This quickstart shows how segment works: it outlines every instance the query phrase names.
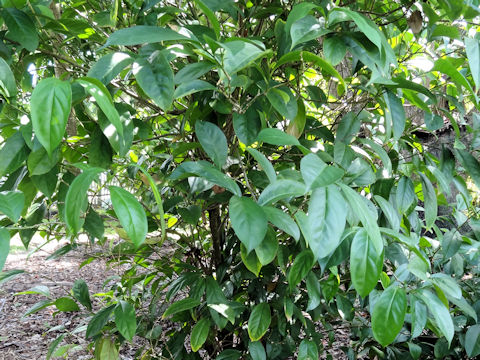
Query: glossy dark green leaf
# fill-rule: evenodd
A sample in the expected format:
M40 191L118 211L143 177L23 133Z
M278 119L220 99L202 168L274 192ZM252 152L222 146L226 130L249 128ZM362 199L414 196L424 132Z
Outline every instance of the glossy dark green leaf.
M318 348L315 342L304 339L304 340L301 341L298 351L298 360L317 360L319 359L319 355Z
M338 127L336 134L335 140L336 142L340 141L348 145L355 136L356 136L360 129L361 123L361 117L357 113L353 112L349 112L343 116Z
M248 252L249 252L258 247L266 235L268 223L267 218L261 206L258 205L255 201L250 198L234 196L230 199L229 206L230 219L233 229L240 240L245 246Z
M255 342L250 342L248 349L249 349L249 353L252 358L252 360L265 360L267 359L264 347L260 341L253 341Z
M61 152L59 148L56 148L50 156L47 154L47 150L43 147L34 145L34 149L29 155L27 160L27 164L30 175L42 175L46 174L52 170L57 164L60 160L61 156Z
M267 92L267 97L270 103L276 111L277 111L284 117L292 120L296 117L298 110L298 106L296 98L288 87L278 87L272 88Z
M45 217L46 213L46 207L44 202L40 203L35 203L30 207L25 220L20 223L26 227L22 229L19 232L21 240L26 249L27 249L30 242L33 236L38 230L38 226L42 221Z
M263 206L263 210L267 217L268 221L269 221L278 228L290 235L296 240L298 241L300 237L300 231L297 225L291 217L280 209L275 208L267 206Z
M228 154L228 147L226 138L224 134L220 128L214 124L209 122L201 121L197 121L195 125L195 132L198 139L203 148L218 168L222 168L222 167L226 162Z
M140 86L145 92L158 106L164 110L167 110L171 106L174 96L174 89L173 72L168 61L163 53L157 50L150 58L138 57L133 66L133 71Z
M312 252L309 250L305 250L296 256L294 261L289 271L287 278L290 288L293 288L301 282L305 278L312 267L314 263L315 259Z
M76 280L72 288L72 293L75 298L76 299L84 306L89 310L93 309L92 308L88 287L86 283L83 279L78 279L80 280Z
M374 288L379 280L383 264L383 255L378 253L365 229L360 229L356 234L352 242L350 256L350 262L351 278L357 292L363 297L367 296Z
M228 74L232 75L248 66L256 60L266 54L265 48L264 44L259 41L248 40L235 40L223 43L221 45L225 50L223 61L223 68Z
M10 250L10 234L8 230L2 227L0 227L0 272L2 271L7 258Z
M72 234L77 234L83 224L83 220L80 215L83 209L84 212L84 204L86 200L87 192L92 182L103 170L98 168L91 168L84 171L74 179L68 190L65 201L65 219L67 227Z
M260 166L261 170L263 170L267 176L270 182L272 183L276 181L277 176L274 168L270 161L259 151L253 148L247 148L247 150L254 158Z
M454 326L452 318L449 311L438 297L434 293L427 289L421 291L420 295L423 301L427 306L429 311L433 316L435 320L436 324L441 332L446 338L450 344L452 340L454 335Z
M26 49L31 52L35 51L37 49L39 42L38 36L35 25L32 19L24 12L15 8L5 8L1 11L1 15L7 27L8 31L6 36L7 38L19 43Z
M71 109L72 93L70 83L56 78L48 78L40 81L32 93L30 104L33 130L38 139L47 151L50 156L53 151L60 143L63 138Z
M292 42L291 48L293 49L297 44L301 44L309 41L314 40L332 31L325 28L325 25L315 17L310 15L308 15L294 22L291 26L290 31L290 35Z
M248 323L248 333L251 341L257 341L261 339L267 331L270 325L271 321L271 315L270 306L266 303L261 303L254 306L249 318Z
M212 10L208 5L208 2L205 2L201 0L193 0L196 4L206 16L213 29L217 39L221 38L220 37L220 23L215 14Z
M246 112L242 114L236 113L233 114L233 124L235 133L241 142L248 146L252 144L256 140L259 133L261 129L261 122L259 116L254 108L250 107Z
M190 298L184 298L184 299L177 301L168 307L167 309L162 316L163 319L167 317L168 316L191 309L200 305L200 301L196 299Z
M338 65L345 56L347 49L345 44L340 38L333 36L335 37L329 37L323 40L323 48L324 56L329 63L334 66Z
M99 334L107 323L108 323L110 316L115 309L115 305L111 305L104 308L97 312L90 320L87 327L86 331L86 335L85 335L87 339L91 338Z
M102 132L101 128L97 126L91 135L91 142L89 148L89 154L88 161L91 166L100 167L105 169L109 168L112 162L113 151L108 139Z
M136 247L139 247L145 240L148 229L147 218L144 208L132 194L123 188L115 186L110 186L109 189L112 204L120 223L125 230L130 239Z
M396 199L398 211L402 214L406 213L407 211L412 205L415 201L415 192L414 188L413 183L408 177L403 177L399 180L396 192Z
M176 85L189 82L193 80L197 79L212 69L215 66L211 63L199 61L201 62L197 62L191 63L186 65L175 74L174 78L174 82Z
M260 244L260 245L255 248L255 252L261 264L264 266L272 262L275 258L277 254L278 246L278 240L275 232L273 229L269 228L264 239Z
M469 357L473 358L479 355L480 355L480 324L476 324L478 325L474 325L470 326L466 333L465 340L465 349Z
M407 305L405 290L393 285L386 289L375 303L372 315L372 329L374 337L382 346L386 346L392 343L402 328L405 317Z
M24 140L20 132L17 132L7 139L0 151L0 176L4 176L6 174L11 173L18 169L24 162L27 158L28 154L28 149Z
M166 27L164 28L156 26L137 25L133 27L121 29L116 31L108 37L105 46L120 45L128 46L149 43L153 43L167 41L186 41L190 40L186 36L182 35L177 32Z
M17 88L15 78L10 67L4 59L0 57L0 92L7 98L14 97L17 92Z
M191 347L193 352L197 352L201 348L205 342L208 336L210 329L211 323L208 318L201 318L195 325L192 330L190 341Z
M306 193L306 189L304 184L300 182L294 180L286 179L279 179L267 186L263 191L258 199L258 205L266 205L274 203L280 200L292 197L297 197L302 196Z
M0 213L2 213L12 220L13 222L17 222L21 215L24 205L25 201L25 197L22 191L5 191L0 193Z
M412 339L413 339L421 335L427 322L428 311L425 305L418 299L410 294L410 304L411 328L411 335Z
M55 165L51 170L44 174L40 175L32 175L30 178L37 189L50 199L54 193L57 186L59 170L59 166Z
M342 177L345 172L339 168L334 167L328 165L319 158L316 154L310 153L302 158L300 165L301 173L308 190L315 189L315 188L327 186L334 183Z
M404 108L402 102L398 96L396 96L393 92L388 91L384 93L384 99L386 106L385 112L386 120L392 124L394 137L397 141L401 137L405 128L406 122L406 117Z
M398 212L393 206L393 205L382 197L378 195L373 196L377 202L382 210L383 213L388 220L393 230L398 231L400 227L400 220Z
M63 297L56 299L56 300L54 304L59 311L66 312L72 312L79 311L80 309L76 302L71 298L69 297Z
M311 270L306 277L306 284L308 296L308 300L307 311L313 310L320 305L322 297L320 283L320 281L314 273Z
M131 341L136 332L137 326L135 308L129 303L120 299L114 310L115 322L118 330L123 337L129 341Z
M173 98L176 99L193 94L199 92L209 90L215 90L216 88L215 86L205 81L196 79L198 80L194 80L180 84L174 91Z
M119 75L122 70L133 63L134 59L128 54L121 52L112 52L114 53L109 53L101 57L96 63L92 65L87 74L88 77L95 78L105 85L109 84L113 79Z
M232 349L228 349L223 351L216 357L216 360L237 360L241 358L242 356L242 352Z
M283 145L300 145L297 139L291 135L284 132L278 129L271 128L267 128L262 130L258 135L257 140L263 142L274 145L282 146Z

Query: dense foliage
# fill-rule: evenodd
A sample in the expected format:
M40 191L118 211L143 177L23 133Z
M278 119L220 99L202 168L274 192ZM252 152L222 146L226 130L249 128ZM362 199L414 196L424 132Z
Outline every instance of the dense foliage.
M340 327L351 335L344 349L350 360L360 356L395 359L475 357L480 354L480 298L479 269L480 223L478 212L480 125L478 90L480 83L480 11L478 0L436 0L417 2L403 0L319 1L242 0L148 1L123 0L99 1L2 0L0 15L0 269L8 255L10 238L18 234L26 248L36 231L48 241L67 237L71 242L51 256L56 258L84 244L77 239L81 233L104 248L84 263L103 257L124 269L122 276L106 281L105 291L93 299L84 280L78 278L69 294L55 300L43 286L28 291L43 297L26 315L50 306L59 311L76 311L86 326L72 331L84 333L97 359L116 359L123 344L139 336L138 359L288 359L316 359L329 350ZM68 350L68 330L51 345L48 358ZM1 272L1 281L7 281L28 268Z

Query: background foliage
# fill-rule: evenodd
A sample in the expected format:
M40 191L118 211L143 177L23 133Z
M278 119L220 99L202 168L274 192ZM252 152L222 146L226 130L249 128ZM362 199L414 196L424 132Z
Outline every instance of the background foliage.
M112 265L124 265L125 272L100 295L102 305L93 306L87 283L78 278L70 292L60 299L43 298L26 315L52 305L59 311L75 311L85 320L83 330L97 359L116 359L123 343L136 336L146 339L138 349L138 358L199 359L287 359L317 359L334 341L335 329L347 328L351 337L344 350L350 360L360 356L396 359L475 357L480 354L479 240L478 189L480 185L478 91L480 84L479 4L477 0L385 1L192 1L81 1L3 0L0 15L0 268L8 255L10 238L18 234L26 248L36 231L50 241L67 237L71 242L51 256L56 258L79 246L79 233L102 246ZM51 344L48 359L67 338L65 333ZM20 269L1 273L2 282L22 273ZM45 295L44 289L33 289L29 292Z

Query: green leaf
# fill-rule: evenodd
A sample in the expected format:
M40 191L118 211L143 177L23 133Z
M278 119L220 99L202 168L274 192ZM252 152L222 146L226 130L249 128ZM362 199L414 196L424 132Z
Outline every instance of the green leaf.
M91 66L87 74L87 76L91 78L95 78L105 85L109 84L113 79L119 75L122 70L133 63L134 59L128 54L121 52L113 52L107 54L103 56L95 63Z
M270 306L266 302L255 305L250 315L248 322L248 333L251 341L256 341L260 340L267 331L270 325L271 321L271 317Z
M392 343L402 328L406 312L407 304L405 290L396 286L392 285L385 290L376 302L372 314L372 329L374 337L382 346L386 346Z
M225 49L223 60L223 69L227 74L232 75L248 66L261 57L262 57L267 53L264 44L259 41L241 39L243 40L235 40L219 44Z
M215 90L216 88L215 86L205 81L196 79L198 80L194 80L187 82L183 83L175 89L173 96L174 99L177 99L198 92L209 90Z
M473 358L479 355L480 355L480 324L470 326L466 333L465 338L465 349L469 357Z
M108 119L115 128L119 135L123 137L123 126L118 113L115 107L111 96L107 88L98 80L93 78L84 77L74 81L80 84L85 90L85 91L95 98L97 104Z
M474 157L466 150L458 149L454 149L455 156L456 158L468 173L474 181L476 186L480 188L480 164L475 157Z
M298 110L296 115L294 119L290 121L286 131L286 133L291 135L298 139L302 134L304 130L306 122L305 105L302 99L298 99L297 102L297 106Z
M269 101L274 108L283 116L288 119L292 120L296 117L298 110L298 106L296 98L288 87L282 86L283 87L272 88L268 91L266 95ZM291 136L295 139L297 138Z
M88 189L89 189L92 182L103 170L99 168L89 168L84 171L74 179L68 190L65 200L65 221L69 231L73 234L77 234L83 224L83 219L79 218L81 213L84 209L84 205L86 198Z
M200 305L200 301L198 299L190 298L186 298L176 302L169 306L162 316L162 319L164 319L168 316L191 309Z
M414 188L413 183L409 177L403 177L399 180L396 192L396 200L398 211L402 214L407 212L415 201L415 192Z
M1 285L8 281L12 280L19 275L26 272L23 270L13 269L15 270L4 271L6 272L0 272L0 285Z
M401 100L393 93L389 91L384 92L384 100L386 105L385 112L386 120L392 124L394 137L397 141L401 137L405 128L406 121L406 117L404 108Z
M226 162L228 154L228 147L226 138L222 130L217 126L212 123L203 121L197 121L195 124L195 132L198 139L203 148L218 168L222 168L222 167Z
M425 112L424 115L424 120L427 130L432 131L438 130L444 126L444 122L442 117L438 115L430 113L431 112Z
M345 43L339 37L333 36L335 37L329 37L323 40L323 52L326 59L331 65L335 66L339 64L345 56L347 49Z
M331 32L331 30L325 28L325 25L316 18L310 15L308 15L294 22L291 26L290 30L290 34L292 42L291 49L292 49L298 44L304 43L309 41L314 40L321 36Z
M116 306L114 311L115 319L115 323L119 332L123 337L129 341L132 341L134 335L135 335L137 327L135 308L129 303L125 301L120 300Z
M90 320L87 327L86 331L86 335L85 335L87 339L91 338L99 334L102 330L109 320L111 313L114 311L115 305L111 305L102 309L95 314Z
M6 140L0 152L0 176L4 176L6 174L11 173L18 169L24 162L27 158L28 153L28 149L21 133L17 132L10 137Z
M285 26L285 31L289 34L292 26L295 22L301 19L310 13L311 9L315 9L319 6L310 2L303 2L293 6L292 10L289 12Z
M465 41L465 47L468 59L468 62L474 83L475 83L477 92L480 87L480 42L478 39L470 38L466 37L464 41Z
M320 159L316 154L310 153L302 158L300 165L300 169L305 183L307 187L307 191L321 187L324 187L332 184L338 180L344 175L344 171L339 168L329 166Z
M255 201L250 198L234 196L230 199L229 206L230 219L233 229L240 240L245 246L248 253L259 246L266 234L268 224L266 216L261 206L258 205Z
M206 3L201 0L193 0L196 4L208 18L209 22L213 29L215 33L217 40L220 38L220 24L214 12L207 6L208 2Z
M306 277L306 284L308 296L308 300L307 311L313 310L320 305L322 296L321 293L320 281L311 270Z
M211 323L208 318L201 318L197 323L192 330L190 342L191 346L193 352L197 352L201 348L205 342L208 336L210 329Z
M214 168L212 164L205 161L201 161L195 162L190 161L183 163L175 169L175 171L171 174L170 179L173 180L186 177L190 174L193 174L197 176L202 177L211 182L225 188L237 196L241 196L241 192L238 186L235 181L215 168Z
M283 199L291 197L297 197L302 196L306 193L306 189L304 184L300 182L294 180L286 179L280 179L268 185L263 191L258 199L258 204L263 206L264 205L271 204Z
M38 35L33 21L26 13L14 8L4 8L1 12L1 14L8 30L6 37L11 40L17 42L26 49L31 52L35 51L37 49L39 42Z
M394 231L398 231L400 227L400 220L398 212L396 210L391 203L386 200L382 197L378 195L373 196L377 202L382 210L383 213L388 220L391 226Z
M60 144L64 135L71 109L72 95L71 87L69 82L62 81L56 78L48 78L40 81L32 93L30 104L33 130L38 139L47 151L50 156L55 148Z
M421 179L424 202L425 218L426 230L428 230L434 225L437 218L437 212L438 208L437 203L437 197L433 186L427 176L423 173L419 173Z
M75 301L69 297L63 297L56 299L56 300L54 304L59 311L66 312L72 312L79 311L80 309Z
M264 206L263 210L267 217L268 221L269 221L278 228L290 235L296 240L298 241L300 237L300 232L298 227L292 218L281 210L273 207L268 206Z
M175 74L174 78L174 82L176 85L184 83L188 83L193 80L197 79L206 73L214 68L214 65L208 62L204 62L200 61L200 62L191 63L186 65Z
M433 316L438 327L441 332L446 338L450 344L453 338L454 334L454 326L452 318L449 311L438 297L433 293L426 289L422 289L420 295L423 301L427 306L430 312Z
M121 187L113 186L108 186L113 207L120 223L137 249L145 240L148 229L146 213L143 207L131 193Z
M8 230L2 227L0 227L0 271L2 271L7 258L10 250L10 234Z
M337 187L333 186L329 186L314 190L309 201L307 227L304 232L304 236L315 257L316 260L327 257L337 248L341 241L346 222L346 217L348 210L345 201Z
M114 340L109 336L99 339L95 344L95 359L102 360L119 360L119 350L116 345Z
M383 265L383 255L377 253L377 252L365 229L360 229L356 234L352 242L350 256L350 261L351 279L358 293L363 297L367 296L375 287L380 277Z
M410 296L410 305L411 325L412 323L411 330L411 338L413 339L421 335L426 324L427 320L428 311L425 305L421 301L416 299L414 296Z
M16 190L18 191L8 191L0 192L0 213L3 213L15 223L20 219L21 214L24 207L25 199L23 192Z
M74 297L84 306L89 310L92 310L92 306L89 293L88 287L86 283L83 279L78 279L80 280L76 280L72 288L72 292Z
M46 359L47 360L51 359L56 349L63 339L67 334L63 334L59 336L53 341L52 341L49 347L47 352Z
M392 78L392 81L397 84L395 85L387 85L387 87L398 88L400 88L412 90L423 94L429 98L433 104L437 104L437 99L435 95L433 93L423 86L419 84L401 77L395 77L397 78Z
M315 259L313 253L307 249L298 254L295 259L288 273L287 278L290 288L292 289L302 281L307 275L313 266Z
M149 26L140 25L132 27L118 30L111 34L105 43L104 47L108 46L119 45L129 46L150 43L155 43L165 41L187 41L191 39L174 31L169 28L164 28L156 26Z
M347 144L349 144L353 138L357 135L360 129L362 117L358 114L354 112L349 112L344 116L343 116L338 127L335 138L335 142L341 142Z
M42 300L36 303L27 310L22 316L23 317L21 318L26 317L39 311L45 308L54 304L55 303L49 300Z
M270 227L267 231L266 235L262 242L255 249L256 254L261 264L264 266L272 262L275 258L277 254L278 246L278 240L275 232Z
M233 326L237 317L245 310L245 306L239 302L233 301L225 301L226 302L219 304L209 304L208 307L214 310L220 314L228 320ZM253 252L249 254L254 254ZM243 244L242 247L244 249Z
M249 353L252 358L252 360L265 360L267 359L264 347L260 341L253 341L255 342L250 342L248 349L249 349Z
M17 92L17 88L15 78L9 66L4 59L0 57L0 92L7 98L14 97Z
M133 64L133 72L138 83L145 92L158 106L164 110L169 109L174 99L174 75L169 62L163 53L159 51L155 51L148 59L144 57L138 57Z
M454 279L448 275L443 273L437 273L431 275L429 279L432 283L439 287L446 295L455 299L462 299L462 291L460 287Z
M344 184L339 184L354 213L357 215L368 234L378 254L382 253L383 249L383 240L381 236L380 230L377 223L377 218L372 213L369 209L366 203L367 199L364 198L359 194L348 186Z
M304 340L301 341L298 352L298 356L297 359L300 360L318 360L319 358L318 348L315 342L304 339Z
M466 89L473 95L476 97L474 92L470 84L466 78L461 74L453 64L454 59L449 57L444 57L446 58L441 58L435 61L434 67L433 67L432 71L438 71L444 74L449 76L455 83L462 86Z
M242 352L232 349L228 349L223 351L216 357L216 360L237 360L241 358L242 356Z
M253 148L247 148L246 150L251 154L258 163L263 171L264 171L268 178L271 183L275 182L277 176L272 164L271 163L262 153L257 150Z
M261 131L258 135L257 140L263 142L274 145L282 146L285 145L298 145L300 144L296 138L284 132L279 129L270 128L266 128Z
M50 156L47 154L47 150L38 143L36 142L34 149L28 156L27 164L30 175L43 175L48 173L56 166L59 161L61 157L61 150L57 147ZM38 148L36 145L38 144Z
M246 247L242 243L240 247L241 252L240 253L242 261L247 269L258 277L261 269L262 268L262 264L258 258L255 251L248 252Z
M253 107L249 107L249 108L246 112L242 114L236 113L233 114L233 125L235 133L241 142L248 146L255 142L261 129L261 122L259 116L257 112Z

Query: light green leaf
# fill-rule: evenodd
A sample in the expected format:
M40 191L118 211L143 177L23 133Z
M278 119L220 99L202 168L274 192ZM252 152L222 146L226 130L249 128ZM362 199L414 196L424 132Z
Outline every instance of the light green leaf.
M123 136L123 126L118 113L114 105L110 94L106 87L97 79L84 77L76 80L75 81L81 85L89 94L95 98L97 104L108 119L115 128L120 136Z
M255 306L252 311L249 318L248 323L248 333L251 341L256 341L260 340L267 331L270 325L271 321L271 317L270 306L266 303L260 303Z
M72 93L70 83L54 78L48 78L40 81L32 93L30 104L33 130L38 139L47 151L50 156L55 148L60 144L64 135L71 109Z
M296 240L298 241L300 237L300 232L298 227L292 218L281 210L273 207L268 206L264 206L263 210L266 215L268 219L271 223L283 231L290 235Z
M294 22L291 26L290 30L290 34L292 42L291 49L292 49L298 44L304 43L309 41L314 40L321 36L331 32L331 30L325 28L325 24L324 24L315 17L310 15L306 15L306 16Z
M245 246L248 253L259 246L266 234L268 224L266 216L261 206L258 205L255 201L250 198L234 196L230 199L229 206L230 218L233 229L240 240Z
M315 261L314 255L310 250L306 249L296 256L294 261L288 273L287 278L290 288L292 289L302 281L307 275L311 269Z
M3 58L0 57L0 92L7 98L14 97L17 92L17 88L15 79L10 67Z
M246 268L258 277L261 269L262 265L255 251L248 252L246 247L242 243L240 247L241 253L241 258Z
M116 306L114 311L115 319L115 323L119 332L123 337L129 341L132 341L134 335L135 335L137 327L135 308L129 303L125 301L120 300Z
M480 324L470 326L466 333L465 338L465 349L469 357L473 358L479 355L480 355Z
M169 306L162 316L162 319L164 319L168 316L191 309L200 305L200 301L198 299L190 298L185 298L183 299L178 301Z
M39 42L38 35L33 20L25 13L15 8L5 8L1 11L1 15L8 29L6 36L9 39L19 43L26 49L31 52L35 51L37 49Z
M254 158L257 161L261 168L266 174L270 182L273 183L276 181L277 176L272 164L271 163L262 153L257 150L253 148L247 148L247 150Z
M438 327L441 332L446 338L450 344L453 338L454 334L454 326L452 318L449 311L438 297L438 296L433 293L430 290L422 289L420 295L423 301L427 306L430 312L433 316Z
M120 223L135 246L139 247L145 240L148 229L147 218L144 208L132 194L123 188L115 186L108 186L113 207Z
M223 60L223 68L225 72L231 75L243 69L251 64L259 58L264 56L267 52L265 49L265 45L259 41L247 40L235 40L219 44L225 49Z
M10 250L10 234L8 230L2 227L0 227L0 272L2 271Z
M470 38L466 37L464 41L465 41L465 47L468 59L468 62L474 83L475 83L477 92L480 87L480 42L478 39Z
M369 201L355 191L346 185L341 183L340 186L353 211L359 218L368 234L370 239L373 243L376 250L378 254L382 253L383 249L383 240L381 236L380 230L377 223L377 218L372 213L369 209L365 201Z
M407 308L407 304L405 290L393 285L386 289L375 303L372 315L372 329L374 337L382 346L386 346L392 343L402 328Z
M201 348L205 342L208 336L211 324L210 320L207 318L203 318L198 321L196 325L193 327L190 340L191 346L193 352L197 352Z
M173 96L174 99L177 99L198 92L209 90L215 90L216 88L215 86L205 81L196 79L198 80L192 80L188 82L183 83L175 89Z
M428 230L434 225L437 218L437 212L438 208L437 203L437 198L434 187L426 175L422 173L419 173L421 179L424 202L425 218L426 230Z
M65 200L65 219L67 227L72 234L76 235L82 226L84 220L79 217L83 209L84 212L84 204L86 200L87 192L93 180L104 170L100 168L90 168L85 170L73 180L68 190Z
M123 45L128 46L166 41L187 41L191 39L168 28L164 28L156 26L149 26L139 25L132 27L118 30L109 36L104 46Z
M306 118L305 107L304 101L302 99L298 99L297 102L297 106L298 110L296 115L294 119L290 121L286 131L286 133L291 135L298 139L302 134L304 130L306 122Z
M198 139L203 148L218 168L222 168L222 167L226 162L228 154L228 147L226 138L223 132L219 127L214 124L210 122L202 121L197 121L195 124L195 132Z
M252 360L265 360L267 359L264 347L260 341L253 341L255 342L250 342L249 347L249 353L252 358Z
M275 232L270 227L267 232L265 237L258 247L255 248L255 252L261 264L264 266L272 262L275 258L277 254L278 246L278 240Z
M17 190L15 191L6 191L0 192L0 213L3 213L15 223L19 220L24 206L25 201L25 197L23 192Z
M169 62L161 51L155 51L148 59L143 57L138 57L133 64L133 71L139 85L145 92L158 106L164 110L169 109L174 99L174 74Z
M452 63L449 57L444 57L446 58L441 58L436 61L432 70L433 71L438 71L444 74L449 76L455 83L462 86L470 92L476 98L475 94L470 84L466 78L457 69Z
M304 184L300 182L294 180L286 179L280 179L272 183L265 188L258 199L258 204L263 206L274 203L285 198L302 196L306 193L306 189Z
M122 52L112 52L114 53L109 53L101 57L89 70L87 74L88 77L95 78L105 85L109 84L124 68L132 64L134 60L130 55Z
M304 339L304 340L301 341L298 352L298 360L318 360L319 358L318 348L315 342Z
M72 312L79 311L80 309L76 302L71 298L69 297L63 297L56 299L56 300L54 304L59 311L66 312Z
M119 350L116 345L114 340L109 336L107 336L100 339L96 342L95 349L95 359L104 360L119 360Z
M360 229L356 234L352 242L350 254L350 261L351 279L358 293L363 297L367 296L375 287L380 277L383 264L383 255L378 253L373 244L365 229Z
M300 165L302 176L307 187L307 191L321 187L327 186L332 184L338 180L343 176L344 172L342 169L331 166L329 166L319 158L316 154L310 153L302 158Z
M454 279L448 275L443 273L437 273L430 276L429 280L434 284L440 288L446 295L455 299L462 299L462 291L460 287Z

